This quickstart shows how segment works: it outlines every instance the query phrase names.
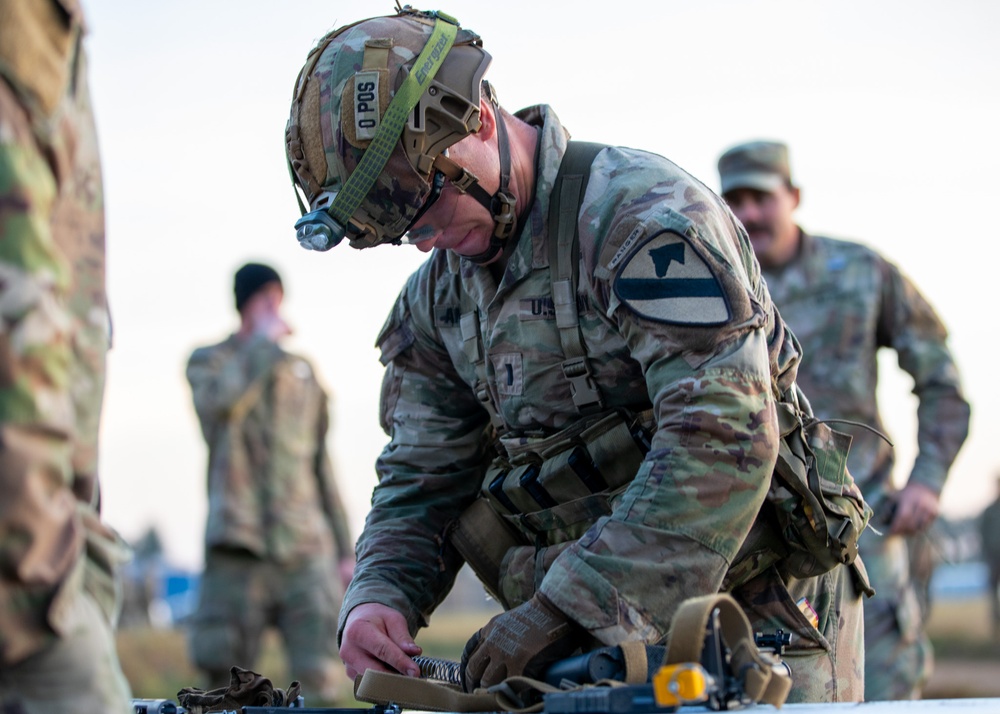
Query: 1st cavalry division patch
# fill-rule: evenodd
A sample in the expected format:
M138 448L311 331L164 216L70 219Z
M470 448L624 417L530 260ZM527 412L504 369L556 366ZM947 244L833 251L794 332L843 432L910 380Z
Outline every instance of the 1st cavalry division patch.
M658 322L682 325L720 325L730 321L731 311L721 284L706 262L685 237L677 233L668 231L657 234L638 247L627 260L615 278L613 288L620 300L637 314Z

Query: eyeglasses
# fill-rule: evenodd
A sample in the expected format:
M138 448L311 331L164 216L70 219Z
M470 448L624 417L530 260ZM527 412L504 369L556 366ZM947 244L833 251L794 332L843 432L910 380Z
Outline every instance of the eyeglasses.
M432 234L410 238L409 233L424 215L437 201L443 189L446 178L442 172L436 170L432 183L431 191L428 197L404 232L407 237L406 242L413 244L418 243L431 237Z

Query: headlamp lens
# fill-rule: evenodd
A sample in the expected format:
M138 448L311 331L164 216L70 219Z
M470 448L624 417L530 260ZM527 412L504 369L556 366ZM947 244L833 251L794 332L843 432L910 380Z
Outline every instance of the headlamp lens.
M303 216L295 223L296 237L301 247L308 250L327 251L339 244L343 239L347 231L323 209L317 209Z

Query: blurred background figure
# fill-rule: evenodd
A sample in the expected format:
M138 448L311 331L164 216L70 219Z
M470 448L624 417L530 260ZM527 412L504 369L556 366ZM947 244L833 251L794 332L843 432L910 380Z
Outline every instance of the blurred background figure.
M279 274L267 264L247 263L236 272L234 282L235 304L240 316L239 330L220 343L194 350L186 369L203 435L208 445L208 519L205 535L205 570L189 640L193 660L204 675L208 688L228 685L232 665L253 669L264 628L275 625L281 632L292 677L301 681L308 703L335 699L338 681L344 681L337 657L336 625L341 597L354 569L353 543L325 443L329 424L328 397L308 360L283 350L279 342L292 332L280 313L284 290Z
M996 499L984 510L979 519L982 558L988 566L988 591L990 606L993 639L1000 642L1000 473L997 477L998 494Z
M839 423L832 426L853 435L848 468L876 513L873 523L885 536L869 532L860 539L860 551L877 595L865 603L866 701L919 698L932 666L932 648L924 630L918 597L910 577L906 537L925 531L936 520L940 496L950 467L968 433L970 409L961 392L958 371L946 343L947 331L931 306L895 265L862 244L806 234L792 217L802 195L792 180L787 146L779 142L755 141L730 148L717 161L723 196L747 230L774 302L804 348L797 379L820 419L847 419L885 433L876 402L877 350L886 347L896 351L900 367L913 377L918 404L918 455L905 484L898 491L891 480L894 458L891 444L875 431Z
M102 176L82 45L83 17L77 2L68 0L0 0L0 511L0 711L32 714L44 712L128 712L130 693L115 651L113 629L120 603L117 568L128 556L123 540L100 520L97 453L98 433L110 332L105 291L105 232Z

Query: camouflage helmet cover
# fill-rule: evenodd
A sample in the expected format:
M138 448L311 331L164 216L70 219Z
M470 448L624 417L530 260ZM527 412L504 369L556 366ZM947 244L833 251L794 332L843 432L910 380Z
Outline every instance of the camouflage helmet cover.
M360 162L392 100L430 38L439 13L424 13L405 6L394 16L370 18L332 31L313 48L297 79L286 134L286 151L295 184L301 189L313 210L328 206ZM459 27L453 46L410 114L382 170L351 219L352 229L348 234L352 247L362 248L389 242L398 243L431 193L434 159L448 147L480 129L481 82L491 59L477 34Z

